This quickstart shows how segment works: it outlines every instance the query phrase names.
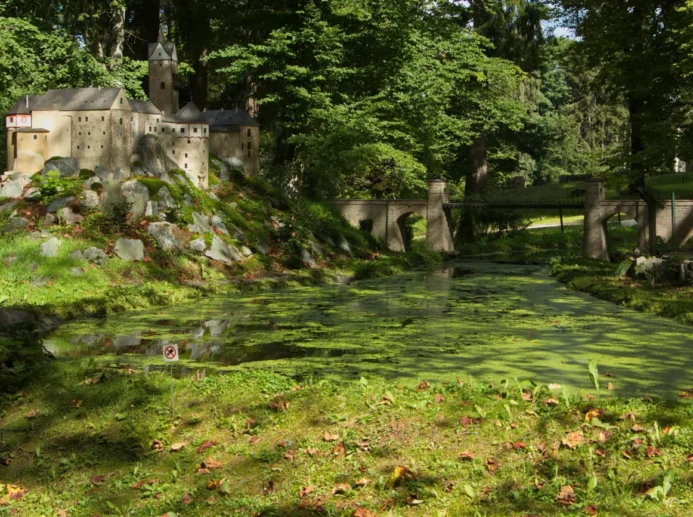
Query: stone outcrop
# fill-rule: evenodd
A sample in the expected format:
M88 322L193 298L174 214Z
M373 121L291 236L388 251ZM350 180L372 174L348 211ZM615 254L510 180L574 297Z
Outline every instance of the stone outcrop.
M227 244L215 234L211 248L204 255L213 260L229 264L233 262L238 262L242 260L242 256L238 250Z
M100 200L98 194L92 190L85 190L82 195L82 197L80 201L80 205L84 208L92 210L99 208Z
M209 233L213 232L212 226L211 226L209 221L209 217L198 213L199 212L193 212L193 223L188 225L188 231L195 233Z
M62 243L58 238L53 237L41 245L41 256L51 258L56 257L60 247Z
M70 207L64 207L59 212L59 218L64 224L71 225L80 223L84 220L83 216L79 214L74 212Z
M124 199L130 206L130 210L135 220L144 217L149 199L149 192L148 188L137 180L131 180L122 184L121 191Z
M47 208L47 212L52 214L57 212L61 209L65 207L73 201L74 201L74 197L70 196L61 197L56 199L49 204Z
M84 252L84 258L89 262L98 265L103 265L108 261L108 257L104 251L98 248L94 247L89 247Z
M74 177L78 175L80 169L78 160L74 158L60 158L58 159L52 160L45 164L41 174L44 176L48 176L56 173L61 177Z
M120 259L127 261L140 261L144 260L144 246L142 241L138 239L126 239L122 238L117 240L113 251Z
M184 238L179 228L171 223L158 222L148 224L148 232L162 249L166 251L179 250L179 251L184 249Z
M137 148L137 152L141 159L143 169L155 177L159 178L169 170L167 167L167 158L163 148L159 139L156 135L150 134L146 134L139 139Z

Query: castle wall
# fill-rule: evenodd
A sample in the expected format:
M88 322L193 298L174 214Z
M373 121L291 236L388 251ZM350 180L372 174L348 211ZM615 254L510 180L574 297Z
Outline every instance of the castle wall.
M240 132L215 132L211 134L210 141L210 148L212 153L222 158L234 158L240 160L249 174L255 175L259 173L259 157L260 127L241 126Z
M208 170L209 138L195 138L177 137L175 145L175 161L181 170L185 171L189 179L199 187L203 188L207 188L208 184Z
M41 111L32 113L32 127L45 129L49 131L48 138L48 143L46 151L46 159L56 156L65 157L72 157L72 144L71 140L72 130L72 118L69 114L55 110L56 111Z
M46 160L45 156L48 145L48 133L43 132L39 133L17 133L16 142L16 153L15 170L30 174L34 174L42 169Z
M100 141L96 144L101 152L106 151L106 153L99 158L102 165L106 165L112 168L129 168L132 145L132 137L131 124L134 119L134 115L130 109L113 109L110 113L110 120L107 115L105 120L108 120L108 127L103 130L99 136L99 139L107 137L111 140L107 143Z
M8 127L6 137L6 154L7 162L6 171L10 171L14 170L15 152L15 145L14 140L15 130Z

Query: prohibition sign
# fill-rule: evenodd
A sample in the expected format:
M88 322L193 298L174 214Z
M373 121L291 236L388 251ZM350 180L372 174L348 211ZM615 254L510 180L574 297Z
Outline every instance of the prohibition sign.
M163 350L163 357L164 361L169 362L176 362L179 360L178 351L178 345L166 345Z

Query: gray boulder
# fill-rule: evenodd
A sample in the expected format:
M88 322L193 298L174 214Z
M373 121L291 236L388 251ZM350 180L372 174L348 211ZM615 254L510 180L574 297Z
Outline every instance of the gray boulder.
M246 238L244 234L241 230L237 230L234 234L234 239L235 239L240 242L245 242Z
M17 232L24 231L30 225L30 221L28 219L21 217L13 217L9 219L6 225L6 231L13 232Z
M72 275L75 276L83 276L84 274L84 270L83 272L82 268L76 267L72 267L70 270Z
M76 260L84 260L85 257L84 256L81 250L74 250L69 256L71 259Z
M255 247L256 250L259 254L264 256L268 254L270 250L269 249L266 244L262 242L258 242L256 246Z
M87 209L93 210L99 207L100 201L98 194L92 190L85 190L82 195L82 199L80 201L81 206Z
M57 219L55 215L50 213L48 213L44 219L43 225L50 226L55 224Z
M150 200L147 203L145 211L145 217L153 217L158 218L159 216L158 206L158 202Z
M131 176L131 172L126 169L124 170L119 168L111 169L101 165L97 165L94 171L95 175L91 180L97 179L102 185L108 182L114 182L121 183Z
M209 217L203 215L193 211L193 223L188 225L189 231L195 233L207 233L214 232L209 222Z
M65 207L75 199L71 196L66 196L64 197L58 198L53 201L48 205L47 210L48 213L56 213L61 209Z
M159 203L160 208L165 210L168 209L172 209L177 208L178 205L167 187L163 187L158 191Z
M58 172L61 177L76 177L79 173L79 162L73 158L61 158L59 159L53 160L45 164L42 173L43 176L48 176L50 172Z
M349 255L351 255L351 250L348 241L342 236L340 236L340 240L338 246L339 249L343 252Z
M34 321L36 317L33 313L11 309L0 308L0 328L7 328L13 325Z
M39 199L41 196L41 192L39 188L33 187L29 189L28 189L24 195L24 199L32 201Z
M23 193L24 186L27 184L21 180L9 180L4 182L0 188L0 198L7 198L14 199L21 198Z
M251 250L246 246L245 245L241 247L241 251L243 255L243 256L248 257L252 256L253 254Z
M114 253L123 260L128 261L140 261L144 260L144 246L142 241L138 239L129 239L119 238L116 242L114 249Z
M108 261L108 257L104 251L98 248L94 247L89 247L84 252L84 258L89 262L98 265L103 265Z
M63 221L65 224L70 225L81 223L85 218L81 215L72 211L69 207L65 207L60 210L59 215L59 219Z
M155 177L161 177L167 170L167 158L163 148L159 139L156 135L148 134L141 137L138 142L137 149L137 153L140 156L143 168Z
M112 214L114 210L119 207L124 207L126 203L120 184L115 182L110 182L105 184L102 192L100 204L101 211L106 214Z
M211 222L214 227L218 229L223 233L227 235L229 234L229 232L226 226L220 216L216 215L212 215Z
M318 264L316 262L308 251L304 249L301 249L300 256L302 263L307 267L311 268L315 268Z
M323 255L324 251L322 247L318 242L314 241L310 241L309 244L311 247L312 251L318 255Z
M234 247L228 245L216 235L215 235L210 249L204 254L210 259L228 264L232 262L237 262L243 259L241 255Z
M202 252L206 251L206 244L204 239L203 238L199 238L190 242L189 246L191 250L202 253Z
M3 213L11 211L15 208L18 203L18 201L14 200L9 202L8 202L0 206L0 214Z
M122 184L121 190L125 201L131 205L131 209L130 210L134 219L140 219L145 215L147 204L149 200L149 192L148 188L137 180L131 180Z
M233 157L234 158L224 158L224 163L232 170L239 170L243 171L245 167L243 162L241 159Z
M184 239L180 229L176 226L174 224L162 222L148 224L148 232L162 249L166 251L175 250L184 250Z
M57 256L58 251L62 243L58 238L53 237L41 245L41 253L40 251L41 256L51 258Z
M84 183L84 188L90 190L94 190L102 188L105 182L104 180L97 176L94 176L90 178Z

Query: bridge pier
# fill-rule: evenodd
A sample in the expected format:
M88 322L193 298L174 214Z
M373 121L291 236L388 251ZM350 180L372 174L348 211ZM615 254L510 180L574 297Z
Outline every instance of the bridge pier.
M445 252L451 253L454 252L451 210L443 206L450 202L449 183L447 180L429 180L428 209L427 221L428 221L426 240L428 249L432 251Z

